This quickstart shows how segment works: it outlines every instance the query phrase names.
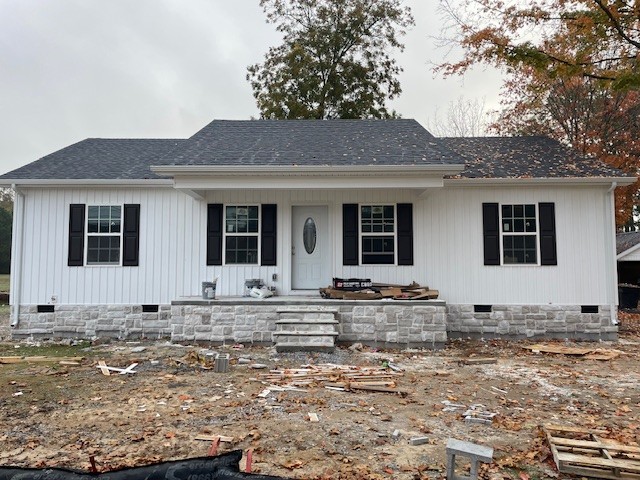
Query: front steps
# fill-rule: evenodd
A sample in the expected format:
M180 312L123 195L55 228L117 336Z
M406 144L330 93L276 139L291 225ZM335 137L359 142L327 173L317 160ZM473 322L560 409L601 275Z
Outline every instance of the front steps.
M313 308L286 308L278 309L279 318L276 322L276 330L273 335L277 352L306 351L333 351L335 347L335 340L338 335L337 327L339 323L335 318L337 310L333 309Z

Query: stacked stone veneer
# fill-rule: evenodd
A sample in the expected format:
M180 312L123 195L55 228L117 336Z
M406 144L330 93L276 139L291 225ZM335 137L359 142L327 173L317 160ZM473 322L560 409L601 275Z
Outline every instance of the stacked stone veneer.
M611 322L611 306L598 306L598 313L581 313L581 305L550 305L492 305L490 312L474 312L474 305L447 305L447 329L449 338L529 338L533 337L562 339L569 338L581 340L616 340L618 327Z
M492 338L496 337L513 338L539 337L544 338L571 338L587 340L616 340L618 327L611 324L610 306L599 306L598 313L581 313L581 306L553 305L493 305L488 313L474 312L474 305L447 305L441 301L356 301L322 300L311 303L307 300L273 299L266 300L226 299L177 301L170 305L160 305L157 312L143 313L141 305L55 305L53 313L38 313L35 305L21 306L18 327L11 330L14 338L28 337L57 338L67 337L80 338L106 337L124 339L151 338L169 338L173 341L196 341L220 343L246 343L273 344L277 323L288 308L298 311L305 307L311 310L329 309L336 319L337 343L360 342L381 347L397 347L417 346L436 348L443 346L448 338L473 337Z
M159 305L158 312L144 313L141 305L54 305L54 312L48 313L38 313L36 305L31 306L21 306L18 327L12 330L13 337L80 338L106 337L122 339L151 338L169 337L172 331L171 326L171 305Z

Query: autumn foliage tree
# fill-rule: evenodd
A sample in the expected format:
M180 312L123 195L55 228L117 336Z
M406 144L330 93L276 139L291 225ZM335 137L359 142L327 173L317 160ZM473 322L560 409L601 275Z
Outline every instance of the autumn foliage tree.
M394 50L404 49L399 39L414 22L409 7L402 7L402 0L260 0L268 19L284 36L282 45L269 48L263 63L248 66L247 79L250 83L262 118L284 119L369 118L387 118L396 115L386 107L386 101L394 98L402 92L397 76L401 71L392 55Z
M482 63L502 68L507 75L504 85L503 110L493 128L501 134L545 134L560 140L585 154L592 154L631 175L640 174L640 123L640 2L633 0L532 0L506 2L502 0L440 0L446 20L441 39L445 45L461 47L462 57L441 63L436 69L446 75L461 74L474 65ZM617 224L622 225L629 221L634 203L638 200L639 183L616 190Z
M499 134L518 135L547 135L571 146L585 155L592 155L625 172L636 175L640 164L640 92L636 90L611 90L610 85L599 80L586 77L571 77L550 79L529 68L511 76L504 84L503 110L490 128ZM619 187L616 191L616 223L622 226L630 220L634 204L638 204L638 182L628 187Z

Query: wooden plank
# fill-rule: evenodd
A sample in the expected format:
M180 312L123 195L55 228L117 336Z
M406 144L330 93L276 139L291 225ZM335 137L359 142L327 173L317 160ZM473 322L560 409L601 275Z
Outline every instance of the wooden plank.
M0 357L0 364L27 363L39 363L60 362L64 361L69 362L79 362L85 359L82 357L65 357L43 356L6 356L4 357Z
M459 362L462 364L468 365L485 364L495 364L497 363L497 359L493 357L488 357L486 358L472 358L464 359Z
M563 452L558 452L558 460L563 467L568 463L591 467L599 467L616 468L622 471L640 474L640 462L620 459L611 459L601 458Z
M604 439L604 440L589 441L585 440L578 440L558 437L552 436L551 439L555 445L580 448L587 448L598 449L605 448L611 451L626 453L640 453L640 447L627 445L622 444Z
M543 428L551 432L553 431L571 433L590 434L594 433L598 434L606 434L607 430L590 430L582 428L570 426L565 426L553 424L547 424Z
M310 422L319 422L319 418L317 414L315 413L309 412L308 415Z
M558 345L534 344L536 345L523 346L522 348L545 353L552 353L570 355L575 355L582 356L592 352L594 350L591 348L569 347Z
M219 438L220 442L231 443L235 442L234 441L234 437L225 436L213 435L199 435L195 437L194 436L194 440L205 441L214 441L214 440Z
M110 372L106 365L107 364L103 361L102 360L98 361L98 369L99 367L103 375L108 376L110 376Z

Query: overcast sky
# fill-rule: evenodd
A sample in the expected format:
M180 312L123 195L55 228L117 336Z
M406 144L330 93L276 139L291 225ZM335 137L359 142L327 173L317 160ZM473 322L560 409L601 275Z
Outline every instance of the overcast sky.
M269 46L278 45L280 38L273 25L268 24L257 0L0 0L0 174L4 173L87 137L118 138L186 138L213 119L246 119L259 115L248 83L245 79L247 65L261 62ZM415 118L425 126L437 110L442 114L461 95L469 99L484 98L487 109L497 108L500 78L497 72L478 70L461 78L434 78L429 61L441 61L445 51L437 50L430 36L438 33L441 21L437 12L437 0L405 0L412 9L417 24L404 39L406 50L396 58L405 71L401 77L403 95L391 104L404 118Z

